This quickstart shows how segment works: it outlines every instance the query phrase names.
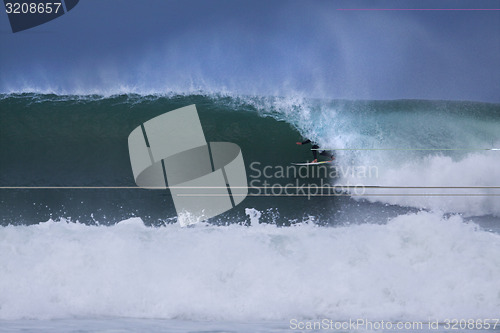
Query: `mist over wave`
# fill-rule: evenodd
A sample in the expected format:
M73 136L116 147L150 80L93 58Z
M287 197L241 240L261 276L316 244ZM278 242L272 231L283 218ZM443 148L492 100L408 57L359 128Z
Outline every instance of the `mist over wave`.
M347 0L303 2L298 1L246 2L216 1L210 4L197 0L188 0L177 3L154 1L154 12L133 1L126 0L121 11L117 11L114 4L101 1L86 5L62 20L51 22L52 30L50 35L21 34L3 34L4 49L19 50L15 53L2 52L0 93L35 92L39 93L112 95L128 93L155 94L168 92L223 91L244 94L284 96L298 91L309 97L361 99L398 99L402 98L498 101L499 64L498 21L494 12L482 12L477 15L448 15L446 11L435 12L344 11L338 9L358 6ZM457 1L447 2L444 6L495 8L495 0L484 0L479 4ZM88 17L97 12L102 13L89 28ZM366 0L365 7L377 8L376 4ZM401 6L400 1L393 1L393 7ZM111 24L106 15L112 15L114 19ZM430 0L426 6L435 7Z
M50 221L30 226L9 226L0 228L0 319L90 317L128 317L203 320L266 320L298 318L370 318L380 320L423 320L453 317L494 318L500 305L500 290L495 277L500 275L500 235L480 230L474 223L466 223L458 216L443 218L440 214L422 213L398 216L384 225L368 224L331 228L321 228L309 223L287 229L259 223L254 219L251 228L237 225L225 227L202 225L186 229L173 224L159 229L146 227L138 217L109 227Z

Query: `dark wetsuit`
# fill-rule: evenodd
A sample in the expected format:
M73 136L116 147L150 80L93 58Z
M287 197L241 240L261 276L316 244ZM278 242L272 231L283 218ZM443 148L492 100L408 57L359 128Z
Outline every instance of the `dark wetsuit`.
M313 143L308 139L304 141L303 140L302 145L310 143L312 143L312 149L313 156L315 160L318 158L318 152L319 146L315 143ZM329 156L332 160L334 156L330 151L324 150L322 151L321 151L319 155L322 156Z

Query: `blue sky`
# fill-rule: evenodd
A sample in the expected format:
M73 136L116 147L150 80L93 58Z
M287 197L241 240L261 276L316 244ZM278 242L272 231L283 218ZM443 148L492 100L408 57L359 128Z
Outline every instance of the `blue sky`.
M338 1L334 0L316 1L298 0L294 1L142 0L82 0L73 10L59 18L45 24L16 34L11 33L6 13L0 14L0 92L27 91L110 94L121 92L158 93L172 91L189 91L199 89L210 91L227 91L248 94L300 94L313 97L358 99L396 99L405 98L467 100L500 102L500 11L342 11L338 8L500 8L500 0L464 1L457 0L423 1Z

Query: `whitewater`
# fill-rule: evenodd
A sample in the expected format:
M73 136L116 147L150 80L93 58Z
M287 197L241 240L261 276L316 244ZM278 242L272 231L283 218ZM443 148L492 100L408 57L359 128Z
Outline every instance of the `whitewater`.
M422 212L397 217L382 225L368 224L326 228L307 223L287 228L258 223L258 219L249 227L238 225L223 227L201 225L186 229L173 224L162 228L146 227L139 218L123 221L112 227L53 221L30 226L8 226L0 229L0 268L2 275L0 282L0 319L42 319L82 317L119 317L225 321L256 321L330 317L338 319L361 318L393 320L423 320L455 317L492 318L498 314L500 296L496 277L500 276L500 235L482 230L474 223L466 223L458 216L443 218L436 214Z

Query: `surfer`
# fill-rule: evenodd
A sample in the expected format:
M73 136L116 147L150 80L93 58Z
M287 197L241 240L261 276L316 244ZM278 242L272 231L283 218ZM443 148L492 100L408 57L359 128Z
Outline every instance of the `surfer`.
M312 162L313 163L317 163L318 153L319 146L315 143L313 143L308 139L302 142L296 142L297 145L302 145L310 143L312 143L312 152L314 159ZM332 161L334 160L334 156L332 152L327 150L322 150L319 155L324 156L329 156Z

